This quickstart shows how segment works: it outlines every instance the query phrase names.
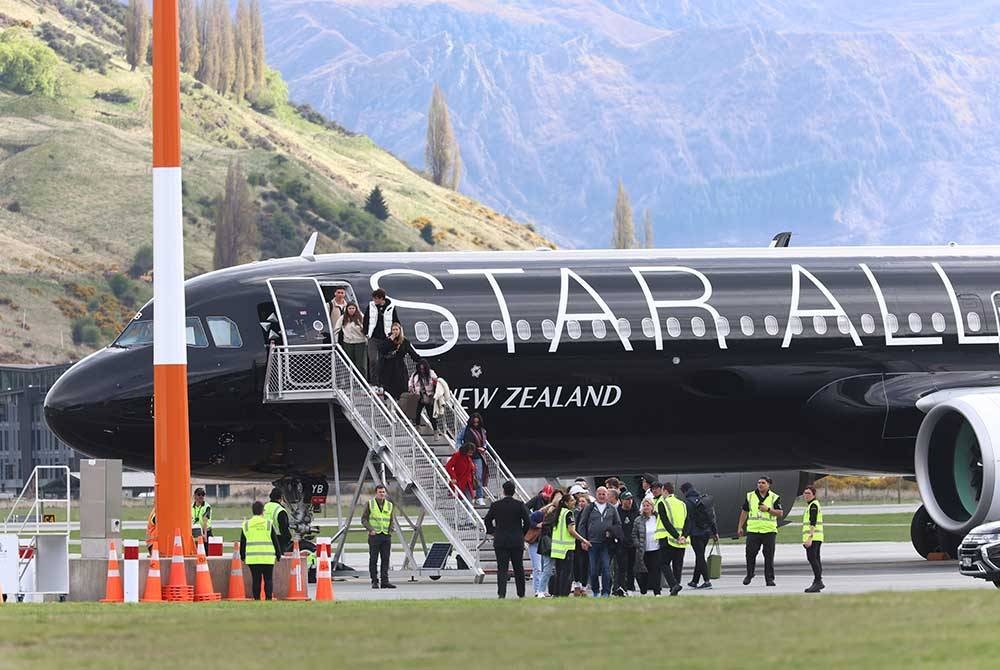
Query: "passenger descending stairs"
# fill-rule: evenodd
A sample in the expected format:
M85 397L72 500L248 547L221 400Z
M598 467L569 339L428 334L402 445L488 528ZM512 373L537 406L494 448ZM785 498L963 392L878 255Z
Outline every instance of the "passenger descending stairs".
M451 490L442 459L447 443L443 438L433 449L392 398L376 393L340 346L322 345L272 346L269 354L264 391L264 403L296 402L301 403L336 402L364 442L390 469L403 488L412 492L471 571L481 580L487 568L484 557L494 561L493 551L484 551L487 539L481 513L461 492ZM464 425L468 418L455 397L450 396L443 425L454 443L454 431ZM488 457L497 483L514 477L491 448ZM494 485L487 494L492 499L496 497ZM518 486L520 496L524 496L523 489Z

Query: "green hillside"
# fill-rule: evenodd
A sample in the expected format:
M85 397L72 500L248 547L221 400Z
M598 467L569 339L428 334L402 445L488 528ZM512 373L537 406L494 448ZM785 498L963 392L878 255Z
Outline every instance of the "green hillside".
M53 362L76 359L106 340L150 293L148 274L135 280L117 275L130 269L137 250L152 239L150 68L130 72L119 37L114 0L0 0L0 31L59 47L58 92L54 97L0 89L0 362ZM511 249L551 245L531 230L459 194L438 187L363 136L353 134L307 109L282 102L266 115L219 95L187 75L182 78L185 260L188 276L211 270L215 212L230 161L239 156L260 208L262 257L297 254L312 230L320 231L319 252L392 250ZM375 185L380 185L392 216L383 222L362 211L365 198Z

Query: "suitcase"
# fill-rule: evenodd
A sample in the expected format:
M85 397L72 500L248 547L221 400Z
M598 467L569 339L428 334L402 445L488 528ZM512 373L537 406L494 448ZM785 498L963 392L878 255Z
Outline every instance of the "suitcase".
M719 579L721 577L722 565L722 556L718 541L716 540L713 545L711 552L707 558L708 578L711 580Z

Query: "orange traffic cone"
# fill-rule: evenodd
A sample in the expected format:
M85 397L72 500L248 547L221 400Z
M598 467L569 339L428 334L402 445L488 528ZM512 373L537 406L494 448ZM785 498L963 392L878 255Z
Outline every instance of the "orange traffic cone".
M293 542L292 562L293 561L289 577L289 584L288 593L285 600L292 601L303 601L308 600L308 595L306 591L306 586L302 571L302 562L298 539Z
M109 543L109 552L107 576L106 587L106 597L99 601L105 603L124 602L123 583L114 541Z
M175 531L171 561L170 579L168 585L163 588L163 599L172 602L193 602L194 588L187 584L183 548L180 529L178 527Z
M328 545L320 544L317 573L316 601L335 601L333 589L331 566Z
M196 564L195 589L194 600L200 602L221 600L221 594L214 592L207 560L203 537L199 535L198 540Z
M243 571L242 570L242 562L240 558L240 544L237 540L234 545L228 591L226 600L231 601L246 601Z
M140 602L162 602L162 584L160 568L160 559L158 547L158 543L154 540L151 547L151 554L144 592Z

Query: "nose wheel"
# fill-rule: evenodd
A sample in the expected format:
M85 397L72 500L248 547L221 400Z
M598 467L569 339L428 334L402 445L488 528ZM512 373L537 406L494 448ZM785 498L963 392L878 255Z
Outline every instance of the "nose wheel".
M926 559L931 553L944 553L951 559L958 559L958 549L962 539L961 535L951 533L940 528L933 520L922 504L915 513L911 521L910 533L913 546L919 555Z

